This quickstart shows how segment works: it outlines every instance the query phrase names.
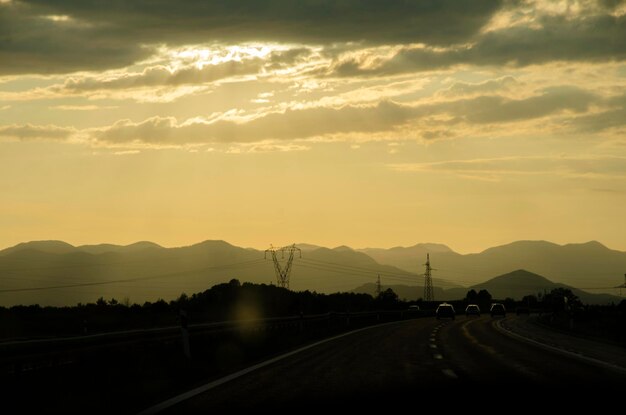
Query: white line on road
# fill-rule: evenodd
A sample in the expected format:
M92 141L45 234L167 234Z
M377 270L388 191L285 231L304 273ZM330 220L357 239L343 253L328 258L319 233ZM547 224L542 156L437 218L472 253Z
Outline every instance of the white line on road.
M444 357L440 354L433 354L433 358L437 360L442 360L443 358Z
M158 413L175 405L212 389L216 387L254 371L306 350L310 349L325 343L329 342L360 332L376 328L392 325L406 323L406 321L401 321L386 323L355 330L322 340L317 342L300 348L244 369L191 390L155 405L140 412L138 415L146 415Z
M428 346L430 346L430 348L436 349L437 347L437 345L433 343L432 343Z

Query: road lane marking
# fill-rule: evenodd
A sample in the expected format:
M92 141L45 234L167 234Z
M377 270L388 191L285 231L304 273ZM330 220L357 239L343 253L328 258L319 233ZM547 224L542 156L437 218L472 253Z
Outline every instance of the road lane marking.
M477 320L467 320L461 325L461 330L464 336L472 343L476 345L484 350L490 354L497 355L497 353L495 349L482 343L474 336L468 330L467 326Z
M436 349L437 347L437 345L433 343L432 343L428 346L430 346L430 348Z
M249 373L304 351L335 340L360 332L372 329L393 325L399 325L408 321L399 321L380 324L359 329L328 338L300 348L265 361L231 374L181 394L141 411L138 415L146 415L155 414L167 409L179 403L192 398L228 382L243 376Z
M451 369L442 369L442 373L447 376L454 379L458 379L458 377L456 373Z
M493 326L504 334L516 339L530 343L548 350L554 351L561 354L606 368L626 374L626 368L594 358L576 352L572 352L559 347L547 344L527 337L504 328L498 320Z
M433 358L437 360L442 360L443 358L443 356L442 355L437 353L438 354L433 354Z

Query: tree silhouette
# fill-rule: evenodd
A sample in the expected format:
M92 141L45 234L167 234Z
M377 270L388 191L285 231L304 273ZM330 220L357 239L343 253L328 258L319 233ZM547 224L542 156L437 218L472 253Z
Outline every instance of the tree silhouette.
M378 298L378 299L383 306L387 306L396 304L398 301L398 296L391 288L387 288L385 291L381 292Z
M526 306L532 307L537 305L538 301L537 297L533 295L527 295L522 298L522 304Z
M398 301L398 295L391 288L387 288L386 290L381 293L381 298L384 300L394 302Z
M490 303L492 299L492 295L485 289L482 289L478 292L477 297L477 301L484 304Z
M478 293L473 289L471 289L471 290L467 292L466 299L468 303L476 303L478 299Z
M546 294L544 297L544 302L548 308L554 311L562 311L566 309L577 308L583 305L582 303L576 295L568 288L558 287L559 288L552 289L550 293Z

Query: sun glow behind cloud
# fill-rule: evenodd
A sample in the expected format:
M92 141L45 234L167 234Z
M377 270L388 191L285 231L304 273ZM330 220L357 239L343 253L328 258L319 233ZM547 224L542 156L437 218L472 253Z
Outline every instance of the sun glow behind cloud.
M197 69L201 69L207 65L216 65L232 61L241 62L242 60L255 58L264 59L274 51L286 50L276 45L235 45L233 46L222 47L216 46L212 47L194 46L188 46L180 49L165 51L170 58L171 66L175 68L187 66L193 64Z

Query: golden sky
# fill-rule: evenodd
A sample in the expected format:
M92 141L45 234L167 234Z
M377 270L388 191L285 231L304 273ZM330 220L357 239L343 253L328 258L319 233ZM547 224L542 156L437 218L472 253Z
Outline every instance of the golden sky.
M443 242L460 253L474 252L520 239L541 239L561 243L597 240L614 249L626 250L626 2L618 0L544 1L443 0L394 2L345 0L255 0L191 1L0 0L0 248L28 240L59 239L73 244L153 241L165 246L187 245L207 239L223 239L237 245L260 248L302 241L326 246L387 247L425 242Z

